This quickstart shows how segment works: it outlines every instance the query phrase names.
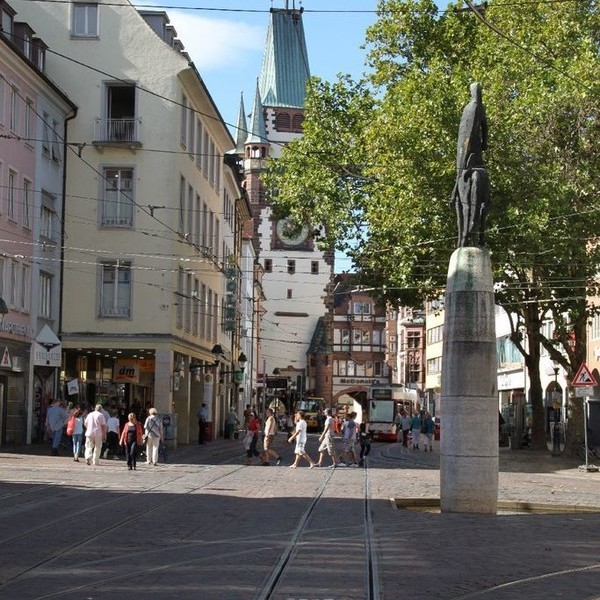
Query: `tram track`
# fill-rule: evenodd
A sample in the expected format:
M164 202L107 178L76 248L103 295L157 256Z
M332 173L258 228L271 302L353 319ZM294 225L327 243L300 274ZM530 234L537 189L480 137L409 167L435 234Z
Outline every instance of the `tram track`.
M9 584L16 582L33 572L73 553L100 539L104 536L140 519L144 519L153 514L172 506L187 497L199 491L212 485L216 482L235 474L244 467L240 465L235 465L228 473L223 473L166 501L160 502L152 507L113 522L108 526L96 531L92 534L71 544L61 547L59 551L31 565L17 573L0 581L0 590ZM8 543L31 535L47 528L51 528L65 522L72 521L74 517L80 517L94 512L100 509L105 510L107 506L114 504L131 494L146 494L157 490L162 487L168 486L190 475L186 473L149 487L132 492L122 493L115 497L90 506L60 518L48 521L41 525L0 541L0 543Z
M295 584L289 580L295 579L292 571L302 571L301 562L298 557L300 551L312 546L311 542L307 539L311 531L309 527L325 499L325 493L335 477L344 477L350 469L339 468L330 470L319 486L299 519L297 525L279 558L274 565L265 581L255 595L255 600L277 600L291 597L288 590ZM370 491L370 469L366 466L362 471L364 475L363 483L362 512L362 525L357 527L362 544L363 558L362 563L365 569L362 589L358 592L360 600L380 600L380 586L371 510ZM331 536L340 535L340 528L332 528ZM305 597L307 593L303 589L299 596ZM319 548L314 549L315 553L319 552ZM343 591L346 598L348 591Z

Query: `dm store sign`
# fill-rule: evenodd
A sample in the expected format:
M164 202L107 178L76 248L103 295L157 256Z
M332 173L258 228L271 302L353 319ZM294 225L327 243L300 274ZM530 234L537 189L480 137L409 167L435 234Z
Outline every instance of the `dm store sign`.
M116 360L114 368L114 381L122 383L139 383L139 365L137 360Z

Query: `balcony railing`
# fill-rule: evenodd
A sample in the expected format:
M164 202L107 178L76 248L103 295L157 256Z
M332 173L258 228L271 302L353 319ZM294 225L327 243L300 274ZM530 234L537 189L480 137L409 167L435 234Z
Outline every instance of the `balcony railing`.
M105 143L114 144L139 145L139 131L141 122L140 118L134 117L132 118L96 118L95 122L94 141L95 144Z

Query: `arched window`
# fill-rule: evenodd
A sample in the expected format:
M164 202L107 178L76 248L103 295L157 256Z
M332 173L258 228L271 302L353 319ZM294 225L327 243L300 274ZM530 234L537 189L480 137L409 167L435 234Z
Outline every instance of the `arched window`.
M276 129L279 131L290 131L291 123L291 116L287 113L279 112L276 116Z
M295 132L301 133L303 128L303 126L304 116L301 114L297 114L293 116L292 126L292 130Z

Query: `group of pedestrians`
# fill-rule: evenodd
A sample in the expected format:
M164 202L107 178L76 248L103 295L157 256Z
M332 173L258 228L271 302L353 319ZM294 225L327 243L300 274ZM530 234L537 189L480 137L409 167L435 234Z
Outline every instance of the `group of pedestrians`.
M85 410L77 405L69 412L59 400L54 400L47 411L45 426L51 441L51 454L58 457L64 433L71 438L73 459L76 463L83 454L87 465L98 465L101 457L116 456L120 446L124 451L129 471L137 468L137 458L142 445L146 443L146 462L150 465L157 465L160 445L165 441L162 423L156 408L150 408L143 427L134 412L128 414L127 421L122 427L115 411L108 413L99 402L92 410Z
M415 411L411 414L402 408L395 417L394 424L396 428L397 442L402 443L403 447L412 447L413 450L433 451L433 442L435 431L435 423L430 413L426 411Z
M329 467L333 468L339 466L363 466L365 458L370 453L371 437L367 430L366 423L356 424L356 413L352 412L347 415L341 430L336 419L332 414L332 409L326 408L322 428L319 438L318 455L318 461L314 461L305 449L308 438L307 431L307 424L303 410L295 413L293 427L289 432L288 443L295 443L294 454L295 458L290 468L297 468L303 460L307 462L310 468L324 467L328 455L330 463ZM245 446L247 457L247 465L252 465L255 458L259 458L263 466L269 466L274 459L276 465L281 465L282 458L274 447L278 426L273 409L267 409L267 414L263 428L256 411L252 410L245 416L246 424ZM343 451L338 455L335 448L335 437L341 433L343 440ZM263 443L262 452L258 452L258 446L262 429ZM360 452L356 449L360 445Z

